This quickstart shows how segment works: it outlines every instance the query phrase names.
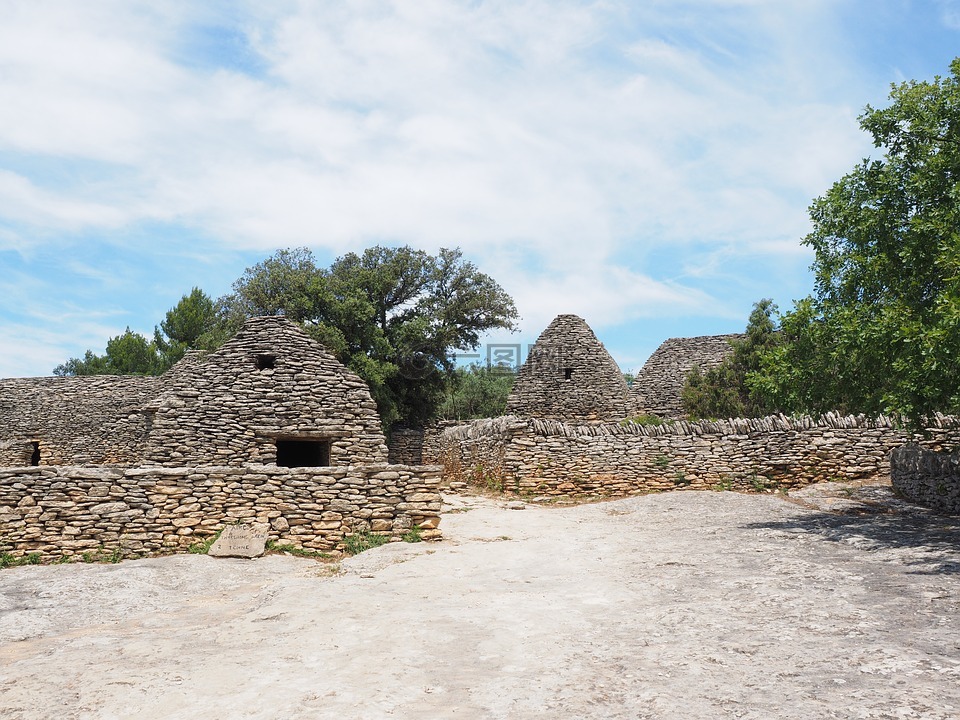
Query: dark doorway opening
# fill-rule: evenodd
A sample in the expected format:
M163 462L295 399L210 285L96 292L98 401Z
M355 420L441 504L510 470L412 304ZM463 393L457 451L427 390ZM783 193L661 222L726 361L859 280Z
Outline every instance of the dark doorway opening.
M330 441L306 440L276 440L277 452L277 465L283 467L322 467L330 465Z
M564 372L564 379L567 380L572 380L573 370L572 368L565 368L563 372Z
M31 442L32 450L31 458L30 462L31 466L39 466L41 457L39 442Z

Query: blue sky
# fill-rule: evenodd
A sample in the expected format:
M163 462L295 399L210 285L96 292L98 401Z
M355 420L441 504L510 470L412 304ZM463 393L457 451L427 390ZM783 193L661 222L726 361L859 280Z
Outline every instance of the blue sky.
M670 0L575 2L565 0L288 2L189 2L185 0L0 0L0 349L0 377L45 375L66 358L96 351L127 327L149 335L168 309L195 285L218 297L250 266L283 247L310 246L321 263L374 244L410 245L427 250L456 246L511 293L523 318L521 333L488 338L490 342L531 343L555 315L572 311L588 321L624 370L637 370L663 339L741 331L754 301L770 296L783 308L812 291L811 253L799 243L809 229L807 206L873 149L856 122L865 105L883 106L892 82L944 75L960 48L960 0Z

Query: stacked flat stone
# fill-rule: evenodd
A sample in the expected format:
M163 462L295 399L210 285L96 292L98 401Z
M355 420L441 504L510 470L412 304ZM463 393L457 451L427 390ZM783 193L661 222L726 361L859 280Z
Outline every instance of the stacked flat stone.
M792 418L784 416L691 423L682 421L656 426L625 424L582 425L513 416L471 422L442 432L439 460L444 465L444 482L453 489L469 484L499 488L518 495L623 497L631 494L674 489L729 489L749 491L779 488L794 488L825 480L871 480L890 476L890 452L912 440L933 451L952 447L960 440L960 424L955 417L936 416L923 437L910 435L889 417L840 416L831 412L820 418Z
M45 559L119 552L125 557L157 554L185 549L237 521L267 526L268 540L337 555L343 552L346 535L367 531L397 542L416 525L421 540L440 539L440 467L369 465L349 467L279 468L274 466L169 468L163 467L122 468L57 466L0 469L0 551L20 555L37 552Z
M518 372L514 386L507 400L507 413L520 416L590 423L620 420L635 414L635 403L619 368L585 321L576 315L564 314L556 317L539 337L529 353L526 361Z
M912 443L895 449L890 456L892 486L900 496L946 513L960 514L960 452L937 452Z
M364 381L337 361L327 350L282 316L250 318L235 337L211 354L190 353L162 377L105 376L0 380L0 466L29 466L37 448L41 465L237 465L276 462L276 439L329 441L331 465L387 462L387 450L376 406Z
M276 464L276 439L330 441L330 466L387 462L387 450L376 407L366 383L294 324L282 317L259 317L249 319L235 337L201 360L191 358L188 372L177 371L164 392L146 407L149 430L143 453L143 463L170 466Z
M280 316L249 319L237 335L211 354L191 353L161 378L115 376L13 380L0 383L0 465L0 518L0 551L37 552L48 558L119 549L128 554L151 554L184 548L230 523L244 521L268 525L271 540L338 555L348 534L369 531L396 541L416 526L421 539L439 539L440 468L390 464L377 410L366 384L296 326ZM297 464L330 464L326 467L278 467L278 443L285 442ZM318 455L304 458L299 440ZM39 451L39 467L28 467Z
M744 334L727 334L729 335L702 336L687 338L671 338L662 343L645 364L635 379L632 388L639 411L666 419L680 419L684 417L681 398L682 389L691 370L696 366L705 371L721 364L732 352L731 342L743 338Z
M49 377L0 380L0 466L30 466L36 451L40 465L72 464L77 465L136 464L146 433L146 423L141 408L158 393L159 379L154 377L126 376L88 376L84 377Z
M395 429L391 432L388 445L389 451L389 462L397 464L420 465L423 461L424 429L408 429Z

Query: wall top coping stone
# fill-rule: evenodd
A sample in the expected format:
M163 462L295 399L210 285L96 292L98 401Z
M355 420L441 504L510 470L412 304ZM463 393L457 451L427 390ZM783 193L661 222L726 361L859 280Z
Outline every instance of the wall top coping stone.
M510 416L472 421L443 431L443 437L450 440L464 440L495 436L504 437L523 432L541 436L588 437L623 435L636 435L654 437L673 435L683 436L706 435L727 435L819 429L901 429L895 418L883 415L874 418L863 415L845 415L829 412L819 417L790 417L781 414L760 418L736 418L712 421L706 420L693 422L680 420L657 425L643 425L631 422L590 425L563 423L558 421ZM937 413L928 424L928 429L950 429L960 427L960 418Z
M0 468L0 477L34 475L59 476L77 478L78 474L85 473L84 478L105 480L122 477L187 477L191 475L219 475L242 476L256 473L273 476L320 476L337 475L345 476L368 475L387 472L418 474L441 473L443 465L402 465L378 464L341 466L293 467L283 467L272 465L255 465L233 466L212 465L184 467L144 466L134 468L107 466L111 473L102 475L89 474L93 466L69 466L65 465L6 467Z

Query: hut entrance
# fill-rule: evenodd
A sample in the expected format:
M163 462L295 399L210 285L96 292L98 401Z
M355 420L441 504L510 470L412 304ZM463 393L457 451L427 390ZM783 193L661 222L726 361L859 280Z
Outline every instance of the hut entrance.
M322 467L330 465L330 448L331 444L329 440L278 440L276 441L277 453L277 465L281 467Z

